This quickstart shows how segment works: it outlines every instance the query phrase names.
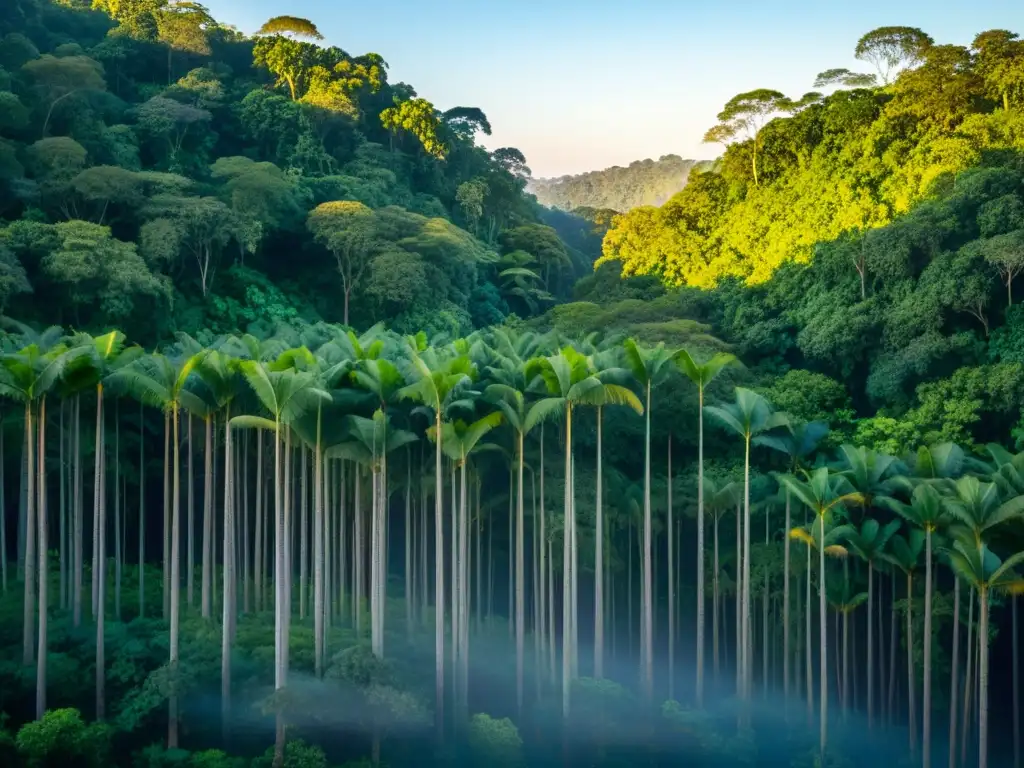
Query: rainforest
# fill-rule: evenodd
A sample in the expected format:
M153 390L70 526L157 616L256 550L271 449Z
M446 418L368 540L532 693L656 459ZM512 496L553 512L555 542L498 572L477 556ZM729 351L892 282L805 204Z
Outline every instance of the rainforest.
M0 765L146 768L443 766L1020 766L1018 595L1024 591L1024 314L1013 284L1024 268L1024 43L1010 30L979 31L968 48L942 42L911 26L867 30L851 52L863 69L809 72L806 94L754 89L726 102L704 140L722 148L719 159L693 167L665 204L612 211L606 200L663 200L641 175L574 211L545 208L527 189L532 175L521 150L482 146L493 127L478 106L437 107L410 84L390 81L386 59L327 45L314 20L277 15L250 37L187 0L5 0L0 22Z

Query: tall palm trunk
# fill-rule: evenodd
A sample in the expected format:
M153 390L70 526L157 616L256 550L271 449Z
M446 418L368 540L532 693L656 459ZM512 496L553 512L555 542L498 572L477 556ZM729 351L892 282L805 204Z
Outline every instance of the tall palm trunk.
M571 487L572 473L572 404L567 402L566 409L564 508L563 552L563 598L562 602L563 612L562 637L562 703L563 717L568 717L570 709L572 646L572 603L571 599L572 561L571 555L573 522L572 517L572 491Z
M916 751L917 739L917 723L913 655L912 593L913 576L908 571L907 578L906 636L907 656L908 710L910 750L913 755Z
M741 664L742 700L749 700L752 674L752 639L751 616L750 571L751 522L750 515L750 478L749 474L750 454L750 435L747 433L745 441L744 476L743 566L741 613L742 639Z
M163 549L162 553L163 563L162 577L163 587L163 618L168 618L170 611L170 587L169 572L170 532L171 483L170 479L171 431L170 414L167 410L164 415L164 429L163 502Z
M74 457L73 484L73 539L73 626L77 628L81 624L84 559L84 525L83 458L81 450L81 397L76 395L74 405L74 416L73 453ZM144 592L140 586L140 601ZM142 560L140 554L140 576L142 573L141 565ZM140 468L140 484L142 475Z
M812 637L812 565L811 549L808 545L805 584L805 666L807 713L808 727L813 719L814 683L812 653L813 646Z
M438 739L443 741L444 729L444 634L445 614L444 581L443 485L442 464L442 425L440 408L438 408L435 418L435 516L434 524L435 544L435 671L435 726Z
M194 479L193 456L194 451L193 434L193 416L189 412L187 420L186 438L187 446L187 472L188 476L187 497L187 603L190 611L194 604L195 535L194 530Z
M230 419L230 406L228 404L224 419L224 506L223 555L222 644L221 651L221 685L222 731L226 744L230 726L231 700L231 650L232 630L235 617L234 595L235 575L234 560L235 528L233 474L231 458L232 450Z
M145 474L144 447L145 443L144 426L144 413L143 406L140 402L139 439L139 500L138 523L138 561L139 617L144 619L145 613ZM77 559L79 570L76 575L78 579L76 601L76 605L80 610L80 597L81 581L80 574L81 556L80 552L81 528L81 513L80 504L76 503L76 526L78 530L76 534L78 541L76 545L80 550ZM76 422L75 427L76 455L78 452L77 446L79 433L78 420L78 399L76 396ZM78 474L80 461L76 461L76 474ZM80 486L79 479L75 483ZM76 492L76 496L80 496L80 492Z
M602 437L602 407L598 406L596 410L597 440L597 463L595 529L595 605L594 628L594 678L603 679L604 631L603 585L604 575L603 557L604 553L603 502Z
M650 427L651 383L649 379L646 386L645 421L645 451L643 556L642 560L643 574L642 625L642 648L641 659L643 674L643 687L646 698L649 702L653 694L653 643L652 569L651 565L652 551L651 488L650 445Z
M715 513L713 524L713 572L712 576L713 586L712 616L713 652L713 667L716 686L718 682L720 660L719 653L719 572L720 567L719 560L719 515Z
M303 445L300 449L301 455L301 483L299 536L300 558L299 572L300 576L299 593L299 617L300 621L304 620L308 602L308 577L309 573L308 560L308 451Z
M978 725L979 754L978 759L978 768L987 768L988 762L988 689L989 665L988 632L988 587L982 586L979 590L980 615L978 636L980 661L978 678L979 682Z
M35 595L36 567L36 528L35 503L36 499L35 444L35 437L31 402L27 400L25 408L25 440L26 484L25 502L26 506L25 524L24 565L23 575L24 585L23 622L23 664L29 665L33 664L35 649L35 619L36 599Z
M103 418L103 387L101 383L97 387L95 481L95 500L96 518L98 530L94 532L94 562L100 563L96 570L97 591L94 612L96 616L96 670L95 674L96 700L96 720L102 720L105 716L105 626L106 544L105 505L106 497L105 474L105 434Z
M667 451L667 550L668 612L668 639L669 647L668 651L669 663L669 698L674 700L675 615L674 540L672 484L672 442L670 433L668 440Z
M204 484L203 536L202 543L202 572L201 603L202 617L206 619L211 618L211 608L213 569L213 497L214 493L213 480L213 433L211 416L207 415L205 419Z
M286 686L285 674L284 643L286 600L284 592L286 579L285 542L285 524L282 494L281 430L282 426L279 419L275 422L274 439L274 544L275 626L275 693L280 694ZM285 727L282 709L279 702L276 713L275 744L273 768L282 768L285 754Z
M787 485L785 492L784 560L783 579L783 679L784 699L788 711L790 684L790 564L791 557L789 533L791 529L791 501L790 492ZM869 572L869 602L870 600L870 570ZM871 656L869 651L868 661L869 669ZM869 695L869 720L870 718L870 693ZM870 635L870 622L869 624L869 637Z
M949 705L949 741L948 768L956 768L957 720L957 710L959 675L959 649L960 579L954 575L953 637L952 642L952 662ZM1014 647L1016 650L1016 639L1014 639Z
M874 719L874 688L875 676L874 651L875 642L873 625L874 619L873 602L874 598L873 579L873 564L869 559L868 564L867 628L867 683L866 688L868 723L869 729L873 729Z
M923 682L922 715L923 730L922 737L922 764L924 768L931 768L931 668L932 614L932 528L926 526L925 585L923 655L923 668L924 678Z
M170 582L170 655L171 693L169 697L168 738L168 749L178 748L178 698L177 694L178 678L180 603L180 480L179 416L178 404L173 402L171 409L173 436L172 472L173 480L171 513Z
M824 526L824 516L818 516L821 529L820 546L818 546L819 560L819 611L820 657L819 667L820 685L820 731L819 735L820 755L824 759L827 743L827 706L828 702L826 616L826 580L824 550L825 535Z
M702 384L698 389L699 400L698 415L698 499L697 526L697 583L696 672L696 704L698 708L703 707L704 683L704 665L705 639L704 536L705 524L704 519L703 424L704 390ZM715 674L717 679L718 670L717 581L718 577L717 554L717 529L718 519L716 515L715 522L715 534L716 558L714 578L715 582L715 600L713 620Z
M39 622L36 679L36 718L41 720L46 710L47 647L48 635L47 619L48 601L48 527L46 501L45 444L46 410L46 398L44 394L40 403L38 430L38 549L38 604Z
M524 468L524 433L519 430L518 435L517 507L516 520L516 544L515 611L517 702L517 712L521 717L523 702L523 679L525 628L525 569L524 496L523 472Z
M315 660L315 672L318 679L323 677L325 656L324 651L325 596L324 581L325 551L329 551L330 541L324 534L324 505L323 456L321 448L321 411L318 405L316 446L314 458L313 521L313 545L314 549L313 578L313 601Z

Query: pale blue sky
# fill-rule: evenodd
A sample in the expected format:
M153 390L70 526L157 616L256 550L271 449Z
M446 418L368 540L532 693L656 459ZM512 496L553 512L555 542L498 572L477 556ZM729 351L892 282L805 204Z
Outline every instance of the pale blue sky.
M576 173L671 153L698 158L712 158L720 148L701 144L701 137L723 104L736 93L767 86L795 97L811 89L815 73L836 66L865 69L851 55L858 37L877 26L904 25L921 27L940 43L968 44L977 32L1000 27L1024 34L1024 3L1019 0L752 0L697 2L693 0L367 0L206 0L217 19L250 34L269 17L284 14L306 17L317 23L327 42L354 54L379 52L390 65L389 80L409 83L440 109L476 105L486 113L495 131L482 142L490 148L513 145L523 151L536 177Z

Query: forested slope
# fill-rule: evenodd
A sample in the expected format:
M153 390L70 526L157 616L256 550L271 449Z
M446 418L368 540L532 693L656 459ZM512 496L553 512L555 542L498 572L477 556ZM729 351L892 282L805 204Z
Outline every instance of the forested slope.
M666 155L656 160L649 159L633 161L628 167L614 166L601 170L553 178L533 178L528 181L527 189L543 205L567 211L583 208L609 209L624 212L640 206L659 206L683 188L692 170L709 167L710 163L682 158L676 155Z
M841 72L823 73L818 82L833 92L791 100L772 90L739 95L726 107L707 139L729 142L717 173L693 173L687 187L660 208L642 207L616 218L604 240L602 267L576 289L581 298L600 296L602 305L614 291L645 298L672 289L643 311L664 320L676 316L705 321L768 380L793 368L827 375L852 397L859 417L871 417L845 427L867 443L895 452L940 438L978 444L1019 434L1024 388L1022 321L1014 279L1024 266L1024 47L1012 33L995 30L977 35L971 48L940 44L900 49L889 83L862 87L866 79ZM618 288L618 269L625 275L648 275ZM579 311L572 305L556 308L556 317L569 318Z
M389 82L386 61L375 53L356 55L320 44L315 26L285 17L247 39L193 3L98 3L10 0L0 12L0 218L0 257L4 266L0 305L11 316L84 326L131 325L142 342L157 341L173 331L221 333L292 319L354 322L362 327L384 319L399 331L429 330L459 335L512 314L529 315L569 292L574 276L591 265L574 261L552 230L540 225L537 207L522 193L529 170L521 153L511 147L488 153L474 142L477 135L491 131L485 115L473 107L438 111L409 84Z

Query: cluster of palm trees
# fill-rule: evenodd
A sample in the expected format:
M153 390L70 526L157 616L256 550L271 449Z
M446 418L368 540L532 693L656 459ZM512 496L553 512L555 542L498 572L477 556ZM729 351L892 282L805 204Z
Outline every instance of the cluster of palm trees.
M451 618L456 707L467 707L471 538L475 532L479 568L481 518L467 492L472 456L504 450L513 476L516 599L510 620L516 632L517 700L522 705L526 624L525 468L540 480L539 530L534 516L534 625L546 667L555 669L555 589L552 531L544 510L544 464L527 463L526 439L556 419L565 450L563 482L562 632L564 707L568 711L571 679L578 676L578 537L575 522L573 416L580 408L644 407L628 384L633 375L644 392L649 413L652 384L673 359L706 377L708 370L661 347L647 350L632 342L581 345L586 354L549 336L495 331L431 347L423 335L403 339L376 327L362 336L326 324L308 329L304 338L219 338L206 347L180 334L176 343L156 354L127 346L117 330L95 337L54 328L39 332L13 322L0 365L0 391L24 406L23 515L18 524L24 594L24 655L26 664L38 659L37 714L45 710L50 518L47 489L58 486L61 605L81 621L84 531L92 530L92 606L97 631L96 716L104 717L108 536L115 533L116 611L120 615L120 575L127 548L124 482L119 469L122 399L129 397L161 413L164 423L162 528L163 614L170 623L170 675L179 662L182 565L191 607L195 569L194 543L200 538L200 615L211 618L217 580L213 542L219 530L223 544L220 571L223 640L222 692L226 719L230 706L230 647L238 611L272 606L275 614L275 689L286 687L294 576L297 574L300 621L312 614L317 669L322 674L332 610L327 606L351 596L353 621L361 632L361 599L368 596L372 652L383 655L391 485L388 482L389 457L406 449L406 572L409 617L429 600L415 572L426 572L427 490L423 489L418 520L412 518L413 444L421 434L434 444L434 613ZM650 440L645 487L644 681L651 690ZM83 400L95 398L92 526L86 526L81 438ZM203 431L202 522L195 536L194 423ZM137 518L141 614L145 614L144 553L147 527L142 471ZM436 620L437 724L443 723L445 621ZM173 685L169 701L168 745L178 744L178 696ZM483 444L481 439L501 423L509 426L511 448L500 443ZM107 459L114 458L115 521L109 523ZM265 549L273 546L273 601L264 594L269 568ZM445 476L450 474L451 519L445 536ZM114 445L108 440L109 402L114 401ZM604 624L600 589L596 595L598 635ZM600 584L603 532L595 546ZM422 444L416 476L428 473ZM223 488L222 504L214 497L219 468ZM59 429L47 432L59 402ZM140 466L144 460L143 418L140 416ZM56 478L46 457L58 451ZM600 675L603 661L599 642L595 667ZM363 553L369 560L369 584L366 584ZM344 538L351 533L351 564ZM279 745L283 744L283 719L279 716Z
M865 709L872 726L885 683L884 669L875 660L884 654L882 606L876 579L888 574L892 585L887 712L893 717L895 687L897 615L901 611L906 652L906 706L910 750L916 753L920 737L922 765L932 766L932 699L933 601L940 563L948 567L953 593L952 667L949 688L949 766L965 764L969 729L977 728L979 767L988 762L988 621L992 595L1024 592L1024 580L1013 570L1024 561L1024 551L1001 559L989 548L993 538L1024 516L1024 453L1014 455L997 445L988 445L983 455L968 456L960 446L949 443L925 447L901 459L866 448L842 444L834 458L816 450L829 431L824 422L795 423L784 414L774 414L761 395L739 388L735 405L707 409L746 440L785 454L789 471L777 473L754 506L764 511L766 530L773 511L784 509L782 587L783 691L788 699L794 674L801 674L792 640L791 581L800 569L792 569L790 541L806 544L805 606L796 613L805 617L804 670L809 719L817 700L820 752L826 751L829 695L829 642L832 637L839 655L834 668L844 717L851 698L850 626L860 605L866 605L864 647ZM749 566L749 471L745 483L706 484L704 492L719 516L731 507L736 510L737 529L746 533L737 549L737 691L749 696L751 648L748 588L743 586ZM769 569L764 571L763 684L770 687L768 636ZM915 659L914 608L919 584L923 583L923 631L920 666ZM969 588L966 648L960 645L961 589ZM818 637L812 637L812 584L817 586ZM793 502L811 517L801 526L792 526ZM866 573L866 591L859 591L865 579L850 574L852 554ZM834 637L827 629L830 608L837 621ZM841 573L830 576L830 559L841 561ZM813 671L814 647L818 655L817 696ZM715 516L716 579L719 518ZM897 587L902 580L904 600L897 600Z
M231 717L231 643L240 612L273 610L275 626L275 691L287 688L292 619L313 623L316 674L325 672L331 623L348 620L362 634L368 605L370 647L383 658L394 496L404 492L405 592L407 631L429 623L433 605L437 728L443 735L447 660L452 664L454 721L467 714L471 617L492 604L494 508L480 493L485 471L495 462L509 473L509 620L516 647L517 706L523 707L527 632L532 629L535 669L555 686L560 657L562 709L567 716L579 667L579 533L573 429L582 409L593 413L596 427L593 606L593 676L604 676L608 547L602 457L604 409L628 408L645 417L644 477L635 498L640 569L639 680L648 699L654 696L657 554L651 473L651 420L658 387L673 370L692 382L697 392L696 546L680 552L670 484L665 502L669 693L673 698L679 567L693 567L696 578L695 705L705 702L705 592L712 596L712 652L717 673L723 624L719 523L735 510L736 690L742 703L752 699L754 669L753 510L784 508L782 600L783 689L786 697L806 678L808 707L818 701L821 751L827 742L829 604L843 617L840 698L845 712L849 696L848 628L860 604L867 605L867 713L872 720L884 679L873 660L883 652L881 603L875 582L880 573L906 576L906 648L912 650L914 584L924 556L923 757L928 765L931 739L931 606L938 561L952 568L955 604L950 732L964 747L974 705L982 768L987 755L988 616L992 594L1022 587L1013 569L1024 554L1001 560L989 549L991 534L1024 512L1024 458L991 446L985 462L952 445L934 446L904 460L845 445L833 463L817 450L828 426L795 422L754 391L737 386L734 402L706 406L707 387L735 358L594 337L571 342L548 335L494 328L454 342L430 344L423 334L404 338L376 327L362 335L323 324L261 340L251 336L216 338L205 346L183 334L164 351L147 354L115 330L97 337L53 328L41 332L13 323L0 362L0 393L18 402L24 419L18 571L24 591L24 662L37 665L37 715L45 712L50 523L58 521L60 605L81 624L87 529L92 532L91 609L96 625L96 716L104 717L108 539L114 535L114 611L120 616L121 569L127 558L128 506L120 443L126 397L141 403L138 516L139 614L145 615L145 408L159 410L163 419L162 609L170 630L169 673L173 681L179 662L182 572L189 609L198 574L201 617L211 620L219 600L222 625L222 703L225 724ZM704 475L704 415L742 440L743 481L719 483ZM775 449L787 458L771 495L752 499L751 456L755 447ZM91 526L86 526L82 403L95 401ZM806 543L805 601L791 600L791 541ZM963 699L958 701L960 586L970 587ZM768 689L769 577L764 575L762 685ZM908 708L913 747L917 737L914 662L908 654ZM844 592L832 599L826 556L842 560ZM178 691L170 685L168 744L178 744ZM851 551L866 564L867 593L855 594L857 571L850 577ZM201 523L196 527L194 457L202 459ZM553 434L565 459L559 474L544 455ZM545 496L545 481L563 486L560 516ZM285 714L278 706L276 763L283 761ZM819 639L811 640L813 584L818 585ZM3 587L8 584L7 541L0 541ZM705 566L705 528L713 534L712 567ZM793 526L794 501L813 517ZM803 673L797 654L801 618L805 632ZM561 535L561 579L556 577L554 544ZM818 696L811 667L814 645L818 647ZM890 647L890 713L896 652ZM223 545L218 572L214 543L219 534ZM114 492L113 525L108 519L108 491ZM774 537L765 513L766 544ZM56 487L59 511L48 502ZM426 574L434 566L433 593Z

